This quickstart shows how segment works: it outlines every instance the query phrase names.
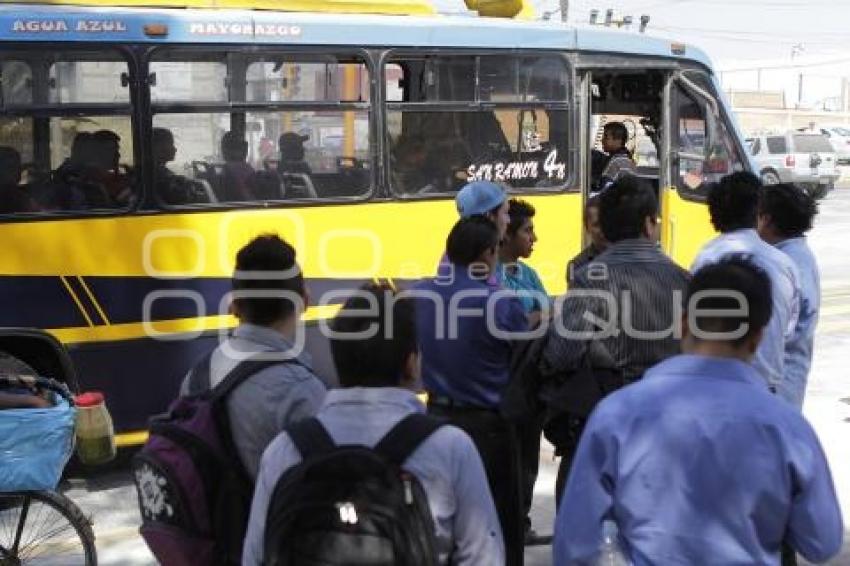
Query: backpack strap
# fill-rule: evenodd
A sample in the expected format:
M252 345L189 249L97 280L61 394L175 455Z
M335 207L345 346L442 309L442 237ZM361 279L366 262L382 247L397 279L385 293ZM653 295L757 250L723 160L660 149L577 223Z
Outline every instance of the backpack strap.
M317 418L313 417L297 422L286 430L301 455L302 461L306 461L308 458L329 452L335 449L337 446L325 428Z
M188 395L198 395L211 389L211 364L212 352L210 352L198 363L190 371L188 382Z
M438 429L446 423L442 421L421 413L414 413L405 417L397 424L379 441L373 450L389 461L400 468L403 464L419 445Z
M263 359L268 352L262 352L255 356L246 358L238 362L236 366L211 390L210 398L214 401L219 401L225 398L238 386L247 379L262 370L273 366L292 363L302 365L296 358L279 359ZM211 378L209 368L209 363L207 360L207 389L210 389L209 385Z

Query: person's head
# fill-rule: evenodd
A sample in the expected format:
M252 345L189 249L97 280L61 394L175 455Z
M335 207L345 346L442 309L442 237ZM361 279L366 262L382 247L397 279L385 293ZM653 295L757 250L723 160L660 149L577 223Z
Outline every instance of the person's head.
M449 260L452 264L465 268L474 267L482 271L486 269L486 273L493 273L498 257L499 239L498 230L494 223L484 217L477 215L458 220L450 232L446 244L446 252Z
M604 250L608 243L602 231L599 215L599 196L592 196L587 200L584 211L583 220L585 229L590 238L592 245L598 250Z
M515 261L519 258L528 258L533 251L533 247L537 239L534 229L533 219L536 212L533 206L525 201L515 198L509 200L509 215L510 219L505 237L500 248L500 253L503 260L508 261Z
M470 182L463 186L456 196L456 204L458 212L461 218L469 218L473 216L482 216L487 218L496 225L500 241L505 235L510 222L509 205L506 192L501 186L493 182L484 180Z
M156 165L163 166L167 163L173 161L176 155L176 149L172 132L168 129L164 128L153 128L152 133L152 143L153 157Z
M608 188L598 195L599 205L599 220L602 232L608 242L613 243L626 239L643 238L657 241L658 233L658 203L653 189L643 180L635 176L626 174L621 176Z
M427 158L427 149L423 139L418 137L408 136L399 139L395 146L393 153L396 159L396 166L403 170L417 169L423 167Z
M235 270L232 285L234 291L233 310L235 316L242 322L261 326L276 327L283 325L299 316L307 300L302 273L296 261L296 252L292 246L273 233L256 237L237 253ZM275 292L279 296L268 296Z
M684 352L736 358L747 361L753 356L762 338L764 328L770 319L772 308L772 292L769 277L763 270L745 258L732 256L717 263L707 265L696 272L689 283L685 301L686 309L683 322L683 335L682 348Z
M757 176L749 172L737 172L723 177L719 182L711 186L708 191L708 204L712 224L718 232L725 233L741 229L756 229L759 194L762 184Z
M96 143L94 138L94 134L90 132L78 132L74 137L71 148L69 160L75 165L80 166L90 165L97 159L96 155L97 151Z
M602 146L604 151L608 153L612 153L625 147L628 137L628 131L625 125L621 122L609 122L604 126L603 131Z
M248 144L246 140L233 131L228 131L222 136L221 143L221 150L223 158L227 162L243 162L247 159L248 151Z
M818 211L818 207L814 198L806 191L797 185L789 184L765 185L760 192L758 210L758 230L761 237L766 241L773 244L786 239L800 237L812 228L813 220Z
M16 149L6 146L0 146L0 186L17 186L20 182L22 174L22 166L20 153Z
M419 378L419 359L417 343L413 301L412 297L400 297L387 285L368 284L348 299L331 323L330 348L340 383L344 387L399 387L415 388Z
M279 149L282 161L302 161L305 156L304 141L308 140L308 136L304 136L293 132L286 132L281 135L279 139Z
M117 171L120 160L120 136L111 130L103 129L92 134L92 145L96 148L95 157L97 166L108 171Z

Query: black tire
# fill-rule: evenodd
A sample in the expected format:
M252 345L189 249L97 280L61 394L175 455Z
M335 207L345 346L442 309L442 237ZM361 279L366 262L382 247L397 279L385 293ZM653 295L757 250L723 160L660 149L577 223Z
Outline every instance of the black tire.
M94 534L90 522L75 503L63 494L51 491L0 493L0 564L12 566L96 566L97 560ZM21 520L26 507L25 519Z

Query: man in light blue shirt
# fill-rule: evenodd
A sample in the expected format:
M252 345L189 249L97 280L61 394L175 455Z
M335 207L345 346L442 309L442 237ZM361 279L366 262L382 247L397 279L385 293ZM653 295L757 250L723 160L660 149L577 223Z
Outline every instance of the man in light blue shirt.
M763 240L773 245L789 256L800 272L801 282L800 313L792 337L785 350L785 376L776 392L801 410L813 355L814 340L820 305L820 279L818 266L815 257L807 243L805 235L812 227L813 218L817 213L817 203L804 189L791 184L764 186L759 203L759 233Z
M812 562L826 561L840 551L843 533L842 518L826 458L813 429L799 412L771 394L749 361L757 349L771 314L771 286L768 276L752 263L734 257L706 267L695 274L688 289L682 353L651 368L641 381L615 392L600 403L583 432L555 524L554 563L558 565L595 564L603 539L603 521L612 520L618 524L622 549L635 565L680 565L779 564L783 543Z
M368 286L348 300L332 324L331 350L343 389L330 390L317 418L336 444L355 444L373 447L403 418L415 412L424 413L426 409L414 393L419 390L419 363L412 299L397 297L389 287ZM458 428L444 424L417 447L401 467L417 477L424 489L433 519L440 564L473 566L505 564L505 552L499 521L480 457L470 437ZM243 566L263 565L266 518L275 487L283 474L301 461L301 455L285 431L273 441L264 454L256 486L243 553Z
M252 375L234 389L226 401L232 439L245 470L252 479L256 478L262 454L268 445L282 430L300 420L313 416L321 405L327 389L313 371L309 354L295 347L297 327L306 299L303 276L296 262L296 253L292 246L275 235L268 234L257 237L238 251L233 282L234 295L232 309L239 322L233 333L212 352L209 361L210 385L215 388L242 359L262 352L280 363L265 368ZM186 376L181 387L182 396L190 393L190 376ZM264 277L254 279L250 276L263 272ZM303 297L301 301L292 301L291 295ZM279 293L283 296L269 297L267 293Z
M708 197L708 203L712 224L722 234L704 246L694 262L691 271L695 272L707 264L716 262L730 255L747 256L770 277L773 300L772 317L765 330L765 335L753 360L753 364L774 392L782 390L785 377L785 352L791 341L798 318L800 305L800 276L797 268L789 257L761 239L756 231L759 193L762 185L759 178L748 172L738 172L727 176L711 188Z

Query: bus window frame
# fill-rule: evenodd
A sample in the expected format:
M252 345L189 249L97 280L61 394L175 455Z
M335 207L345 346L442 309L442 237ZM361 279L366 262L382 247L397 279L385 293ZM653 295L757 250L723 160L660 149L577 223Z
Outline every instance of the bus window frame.
M380 180L378 166L377 116L380 112L377 95L375 70L376 66L371 52L367 49L354 47L270 45L231 44L227 43L195 44L182 44L177 43L152 46L140 54L146 96L142 134L146 139L146 153L150 158L146 168L149 179L145 186L150 189L149 200L164 212L215 211L248 209L291 208L367 202L379 194ZM234 114L251 112L300 111L318 111L322 110L355 111L364 111L368 113L369 143L370 185L361 195L351 196L305 198L184 204L174 205L165 203L155 191L155 171L150 144L155 114L231 113L231 123ZM240 52L259 58L265 55L295 55L292 60L310 60L310 56L340 56L348 55L364 64L369 74L369 102L330 102L286 101L267 102L227 101L212 102L182 101L156 102L152 100L149 82L150 66L156 55L162 51L181 52L216 53Z
M90 209L5 213L0 213L0 223L31 222L98 217L111 217L124 216L138 211L146 196L143 167L143 154L140 142L139 128L141 123L138 109L140 104L139 81L141 66L132 44L121 44L110 42L75 42L62 43L62 53L87 52L116 52L127 65L127 81L128 101L118 103L37 103L34 96L31 104L15 104L0 108L0 117L29 117L33 119L33 143L36 133L35 118L43 119L94 116L126 116L129 120L133 153L133 167L136 173L137 190L135 202L131 205L106 209ZM15 52L49 53L56 50L56 43L20 41L1 42L4 53ZM97 58L80 59L80 61L99 62ZM46 151L49 156L50 147L48 138ZM34 57L24 62L30 63L39 57Z
M382 52L378 61L380 74L377 78L383 114L381 128L383 183L390 197L404 201L415 201L454 198L457 192L436 192L424 194L406 194L393 187L390 176L392 171L389 152L391 144L386 119L390 111L426 111L477 112L496 109L515 110L553 110L567 112L566 130L568 135L566 153L564 160L567 166L567 174L562 184L556 187L525 188L519 189L507 185L510 194L531 196L581 192L576 184L578 174L575 148L569 146L571 138L576 138L576 106L574 98L576 93L576 81L575 68L570 52L554 49L434 48L415 48L405 47L388 49ZM386 100L386 66L397 63L394 59L410 56L424 56L428 55L455 56L507 56L518 57L538 55L548 55L561 60L567 72L566 95L565 101L525 102L461 101L437 102L403 102Z
M741 141L738 137L727 108L718 94L711 71L698 66L681 66L678 72L672 74L668 80L669 90L669 99L666 104L670 110L670 149L669 147L671 180L670 187L684 200L706 204L709 197L705 191L691 190L679 186L679 112L680 90L685 90L693 97L702 99L702 103L708 112L714 111L710 119L706 114L706 144L716 144L717 140L711 137L722 136L730 140L744 171L749 171L749 164ZM702 93L694 90L689 83L694 84ZM707 99L704 94L710 95Z

